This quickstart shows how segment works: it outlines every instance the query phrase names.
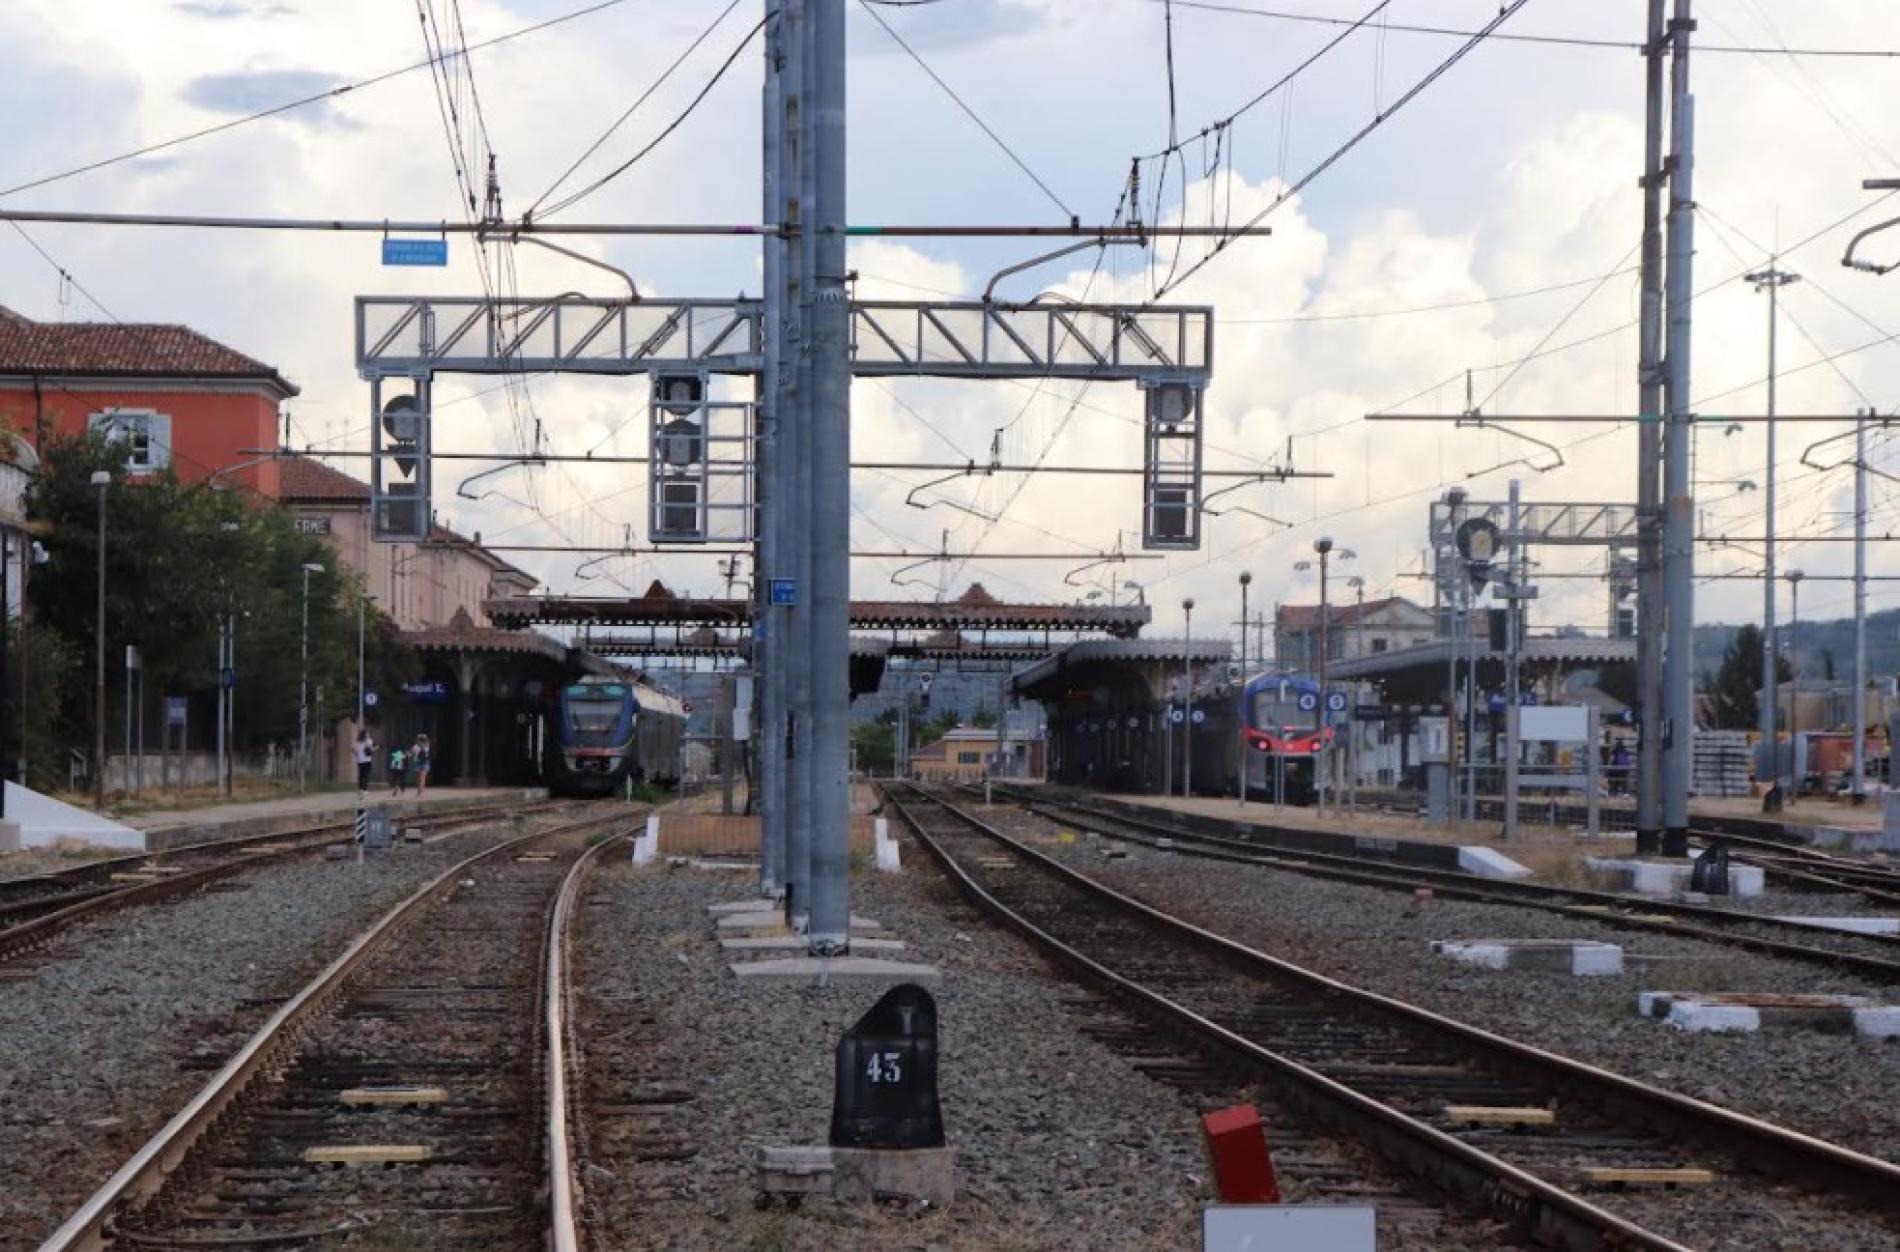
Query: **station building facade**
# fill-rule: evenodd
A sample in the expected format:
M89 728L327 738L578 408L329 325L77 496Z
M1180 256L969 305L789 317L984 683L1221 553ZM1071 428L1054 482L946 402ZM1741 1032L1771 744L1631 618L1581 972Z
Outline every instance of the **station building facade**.
M376 544L369 537L369 486L348 474L283 448L284 407L300 390L274 367L181 324L43 322L0 309L0 469L0 531L8 531L40 448L53 440L97 432L125 444L129 474L171 470L183 482L241 491L254 507L285 507L303 532L324 538L342 568L421 656L425 677L404 692L378 692L371 717L385 743L406 742L418 732L431 735L438 782L530 783L539 779L539 755L550 694L582 672L608 669L540 633L499 630L486 614L488 601L524 596L538 580L462 535L438 525L421 544ZM335 745L317 758L350 773L348 745L356 725L349 720L334 726ZM9 601L16 604L24 535L7 544Z

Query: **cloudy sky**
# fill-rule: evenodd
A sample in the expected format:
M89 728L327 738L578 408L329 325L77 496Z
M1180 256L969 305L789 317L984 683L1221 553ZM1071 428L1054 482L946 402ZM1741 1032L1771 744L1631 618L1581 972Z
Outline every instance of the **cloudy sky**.
M1642 105L1642 0L1531 0L1505 31L1609 40L1611 48L1517 40L1483 45L1267 219L1275 235L1230 245L1169 297L1217 308L1217 367L1208 399L1207 465L1235 469L1285 462L1332 478L1249 487L1224 498L1200 551L1115 568L1145 584L1162 629L1177 629L1184 596L1198 599L1197 632L1237 615L1236 574L1253 572L1255 604L1315 599L1312 577L1292 569L1321 534L1354 551L1365 595L1430 595L1418 572L1427 502L1450 484L1499 499L1514 475L1534 500L1630 500L1636 435L1629 426L1521 427L1561 446L1562 460L1501 432L1363 421L1367 411L1451 412L1465 405L1466 374L1485 413L1633 413ZM0 200L17 207L378 218L459 216L463 208L435 81L425 69L22 192L23 184L405 66L428 55L417 6L405 0L12 0L0 9ZM1762 412L1767 301L1738 278L1779 246L1804 281L1783 292L1781 411L1835 414L1900 402L1900 285L1840 267L1847 236L1900 210L1859 190L1862 177L1900 174L1900 83L1893 59L1784 56L1781 47L1900 50L1886 0L1702 0L1698 41L1740 49L1695 57L1699 160L1693 393L1703 414ZM877 11L1016 156L1012 160L862 7L851 11L851 218L855 224L1107 221L1126 187L1131 159L1168 143L1167 7L1156 0L951 0ZM291 431L297 444L350 449L367 443L367 390L350 368L352 296L409 291L480 293L480 260L460 239L446 271L382 269L375 237L176 232L41 225L30 233L91 295L71 290L18 233L0 229L0 301L36 318L101 319L188 323L274 365L301 384ZM511 214L532 205L640 95L654 90L562 187L582 189L650 143L691 101L758 20L762 2L714 0L627 0L475 53L469 62ZM892 576L901 562L859 562L862 595L955 594L974 578L1005 599L1074 599L1109 569L1067 577L1096 551L1138 544L1139 479L1005 476L948 481L905 499L929 474L856 474L853 542L860 547L1078 553L1073 563L974 560ZM1457 37L1392 28L1357 33L1221 131L1220 150L1191 141L1156 192L1157 163L1143 167L1145 215L1221 222L1262 211L1459 45ZM853 431L859 458L963 461L1140 464L1134 387L907 381L856 384ZM756 43L652 154L560 215L568 221L757 221L760 57ZM1195 136L1266 90L1340 32L1286 16L1358 17L1370 0L1307 0L1173 5L1174 112L1179 135ZM510 468L455 497L460 463L437 470L444 518L493 542L615 544L639 533L646 486L637 466ZM518 452L537 417L553 452L637 453L645 437L642 381L531 379L523 389L452 377L439 385L438 446ZM1038 251L1031 241L856 246L862 297L975 296L994 271ZM661 294L726 296L760 289L756 243L620 239L578 243ZM1760 426L1699 437L1697 500L1710 533L1759 534L1766 464ZM1047 288L1134 301L1202 255L1191 245L1059 263L1007 281L1003 293L1025 299ZM1845 530L1852 478L1802 465L1805 446L1842 428L1788 425L1779 448L1783 532L1804 537ZM715 559L690 555L581 564L570 555L520 558L558 590L716 587ZM586 7L582 0L459 0L471 45ZM614 292L609 275L525 246L512 261L521 292ZM1604 587L1588 578L1549 578L1534 621L1603 627ZM1390 24L1466 29L1497 14L1497 0L1394 0ZM1699 589L1699 616L1736 621L1759 614L1759 584L1711 576ZM1847 544L1789 544L1782 560L1813 575L1847 571ZM1698 555L1705 576L1758 570L1759 551L1713 548ZM1803 615L1847 612L1848 584L1811 584ZM1900 491L1876 479L1874 530L1900 530ZM1588 574L1601 558L1555 551L1547 574ZM452 0L424 0L454 44ZM465 124L476 104L459 72L451 84ZM1874 463L1900 473L1900 454L1880 435ZM1874 548L1872 573L1900 574L1887 546ZM1899 582L1873 586L1875 607L1900 603ZM1810 459L1831 466L1849 451L1838 441ZM1900 261L1899 229L1874 254Z

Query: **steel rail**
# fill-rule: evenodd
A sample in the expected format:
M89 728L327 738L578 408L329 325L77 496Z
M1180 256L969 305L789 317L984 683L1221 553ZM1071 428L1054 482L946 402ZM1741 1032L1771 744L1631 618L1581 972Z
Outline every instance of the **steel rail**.
M291 844L275 852L236 857L146 883L73 893L74 899L38 916L0 929L0 963L40 946L60 932L95 915L185 896L219 880L280 859L307 853L352 829L352 821L340 821L222 841L209 841L127 858L117 858L68 871L81 881L100 872L100 866L152 862L176 853L205 853L227 847L235 851L257 844L290 839ZM521 806L495 805L442 810L413 816L411 820L432 825L476 824L509 815ZM0 912L29 909L33 902L19 902ZM56 875L46 875L40 881L51 881Z
M320 1012L340 991L352 973L405 924L476 864L526 845L625 816L616 812L579 820L554 829L517 836L455 863L394 907L369 929L361 933L306 986L283 1003L178 1112L43 1242L37 1252L102 1252L111 1246L110 1221L123 1204L151 1199L196 1143L271 1062L292 1033Z
M1650 1126L1672 1130L1709 1145L1758 1169L1773 1161L1780 1176L1831 1194L1847 1193L1889 1213L1900 1204L1900 1165L1558 1054L1525 1044L1379 993L1368 991L1301 967L1175 917L1109 887L939 799L931 799L958 818L1063 881L1270 980L1297 985L1411 1029L1423 1030L1484 1054L1507 1068L1536 1075L1550 1085L1571 1090Z
M602 852L628 838L623 833L589 847L570 868L558 894L549 922L545 983L547 1166L550 1194L548 1240L553 1252L579 1252L583 1247L580 1215L582 1188L578 1174L579 1154L570 1142L570 1094L579 1090L581 1052L570 1035L574 1020L567 1010L571 999L571 957L566 935L586 877Z
M1474 878L1461 872L1299 849L1289 849L1075 805L1027 798L1013 787L1000 792L1030 812L1112 838L1142 840L1092 824L1089 819L1154 832L1157 838L1208 844L1205 848L1178 843L1170 850L1195 856L1391 890L1409 891L1424 886L1447 898L1544 911L1624 929L1714 943L1762 955L1845 970L1876 980L1900 985L1900 960L1758 936L1723 927L1755 926L1815 936L1820 927L1714 906L1588 889ZM1900 938L1841 932L1840 939L1900 948ZM1667 920L1676 916L1713 924L1699 925Z
M1428 1182L1471 1201L1539 1243L1576 1252L1691 1252L1685 1246L1645 1229L1294 1060L1273 1052L1107 967L1035 925L986 891L923 827L889 787L885 791L901 816L968 897L1044 949L1209 1045L1290 1081L1279 1093L1311 1114L1371 1143L1379 1153ZM1219 938L1119 895L912 786L913 794L945 809L989 837L1079 887L1175 927L1200 942Z

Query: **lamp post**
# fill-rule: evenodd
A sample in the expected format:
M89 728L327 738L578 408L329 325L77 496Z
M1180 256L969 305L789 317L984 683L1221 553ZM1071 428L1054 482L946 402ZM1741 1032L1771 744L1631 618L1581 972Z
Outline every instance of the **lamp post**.
M95 809L104 809L106 679L105 674L106 618L105 599L106 571L107 492L112 480L109 471L99 470L91 474L90 483L98 492L97 596L96 617L96 677L94 791Z
M1191 653L1191 625L1194 600L1190 597L1183 600L1184 622L1184 699L1182 729L1183 733L1183 765L1182 769L1183 797L1191 796L1192 721L1193 707L1193 684Z
M1331 745L1325 734L1327 727L1327 670L1329 646L1329 613L1328 590L1329 561L1334 545L1330 537L1321 537L1314 542L1313 548L1319 559L1319 576L1320 598L1317 680L1319 695L1320 767L1316 772L1316 797L1319 810L1324 813L1327 787L1331 780Z
M1790 569L1786 575L1791 587L1791 612L1789 646L1791 674L1789 686L1790 694L1789 724L1791 769L1793 776L1792 787L1786 799L1791 804L1799 794L1805 778L1805 762L1801 759L1798 745L1799 723L1799 664L1798 641L1799 607L1799 586L1805 575L1801 569Z
M302 602L299 711L299 792L304 793L307 783L308 761L308 672L309 581L311 573L321 573L324 568L320 563L307 563L302 564Z

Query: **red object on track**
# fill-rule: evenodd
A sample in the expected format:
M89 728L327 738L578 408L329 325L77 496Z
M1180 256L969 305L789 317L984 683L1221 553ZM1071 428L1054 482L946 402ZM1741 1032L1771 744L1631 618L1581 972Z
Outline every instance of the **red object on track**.
M1203 1141L1219 1200L1229 1204L1276 1204L1280 1202L1280 1194L1261 1118L1252 1104L1217 1110L1202 1117Z

